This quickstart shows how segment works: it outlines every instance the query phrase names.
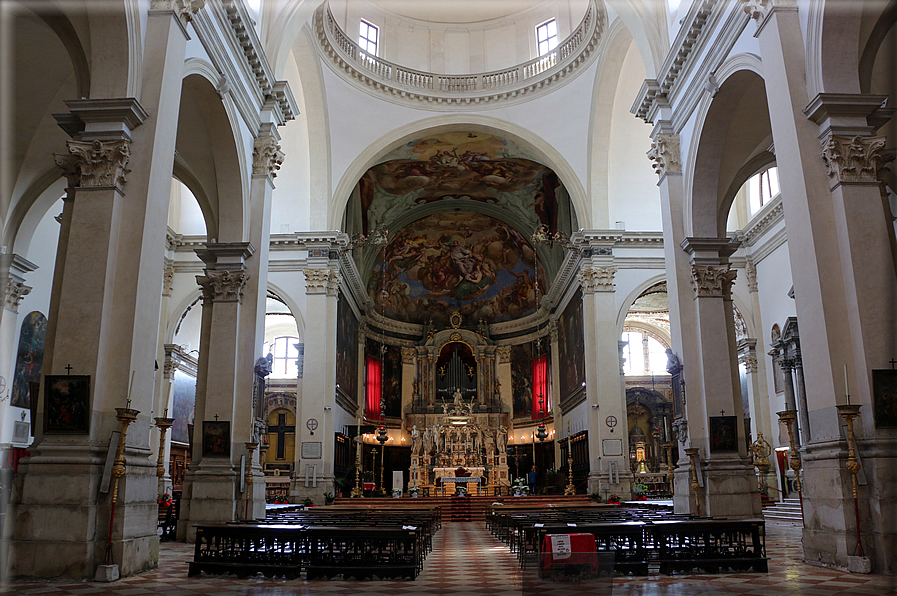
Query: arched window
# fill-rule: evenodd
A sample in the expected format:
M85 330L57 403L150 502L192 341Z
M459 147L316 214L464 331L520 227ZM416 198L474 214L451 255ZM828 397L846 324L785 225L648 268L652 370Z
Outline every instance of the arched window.
M747 188L747 197L750 216L754 215L765 205L780 193L777 168L774 166L749 178L746 184Z
M624 371L625 375L634 375L667 374L666 368L667 358L665 351L667 347L657 339L644 331L631 329L623 332L621 340L627 343L623 350L623 357L625 358Z
M273 344L266 343L263 348L263 353L272 353L274 358L272 372L272 376L279 377L294 377L298 376L298 370L297 366L299 355L299 351L296 345L300 343L299 337L288 336L282 336L274 339Z

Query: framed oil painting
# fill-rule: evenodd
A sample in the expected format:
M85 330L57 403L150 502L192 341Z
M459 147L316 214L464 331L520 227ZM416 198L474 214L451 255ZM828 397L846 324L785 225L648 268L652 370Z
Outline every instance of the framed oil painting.
M203 421L202 444L202 456L215 456L230 457L230 421Z
M90 375L45 375L44 434L88 434L90 429Z
M876 428L897 428L897 370L873 370L873 389L874 415Z
M719 417L710 417L710 449L711 453L738 452L738 416L721 416Z

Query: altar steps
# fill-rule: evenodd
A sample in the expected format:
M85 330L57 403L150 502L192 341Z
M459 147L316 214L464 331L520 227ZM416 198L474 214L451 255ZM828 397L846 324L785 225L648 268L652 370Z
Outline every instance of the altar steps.
M404 507L414 507L424 504L442 507L442 522L453 522L485 521L488 508L491 504L497 501L518 504L581 504L587 507L592 501L585 495L566 496L560 495L552 496L495 497L491 496L445 497L438 496L413 498L406 496L400 498L382 497L368 497L361 500L341 497L336 499L336 505L361 505L394 510L400 510Z
M763 517L769 525L803 527L803 517L799 499L795 498L785 498L783 501L763 509Z

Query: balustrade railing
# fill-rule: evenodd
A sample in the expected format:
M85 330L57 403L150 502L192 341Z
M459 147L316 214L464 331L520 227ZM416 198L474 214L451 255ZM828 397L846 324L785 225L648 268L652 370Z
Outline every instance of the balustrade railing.
M343 55L358 70L407 88L425 91L434 91L446 94L467 94L479 91L498 91L515 87L543 76L557 66L561 65L581 51L593 36L597 25L596 4L592 1L579 25L560 45L550 52L513 67L485 73L465 75L456 75L432 73L410 69L366 53L346 35L334 18L328 5L323 13L323 24L331 45L339 49Z

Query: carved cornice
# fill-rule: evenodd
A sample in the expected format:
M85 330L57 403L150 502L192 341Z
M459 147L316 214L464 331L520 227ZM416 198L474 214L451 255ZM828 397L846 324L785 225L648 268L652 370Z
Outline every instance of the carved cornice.
M653 162L652 166L657 174L661 177L667 174L682 174L682 166L680 158L680 146L678 134L670 134L660 133L655 136L651 148L647 153L648 158Z
M189 353L185 351L184 347L174 344L165 344L164 348L165 352L165 358L163 366L163 377L166 379L172 379L175 371L180 370L195 378L197 374L198 366L198 360Z
M847 137L830 134L823 143L822 156L828 168L828 174L833 183L877 183L880 168L890 159L885 153L886 137L865 137L861 136Z
M340 272L329 269L305 268L303 272L306 278L306 293L309 295L325 294L329 296L337 296L341 278Z
M507 345L505 346L498 346L496 349L496 353L498 357L502 363L510 363L510 359L512 346Z
M784 219L784 212L780 194L769 203L761 209L758 215L763 214L759 219L756 218L749 223L744 232L744 244L748 246L752 246L771 228Z
M735 280L737 272L728 265L692 265L691 271L692 275L692 284L696 297L716 297L731 298L731 287Z
M246 282L250 277L247 272L240 270L235 271L221 270L207 270L205 275L196 277L197 282L203 290L203 299L210 299L214 303L242 302L243 292Z
M7 280L5 291L4 307L14 313L18 313L18 307L24 297L30 293L33 288L10 277Z
M276 171L279 170L285 156L275 137L271 135L267 135L256 138L254 143L253 158L253 175L258 176L270 176L272 179L276 177Z
M65 142L74 161L57 159L57 163L62 167L61 161L66 164L64 168L71 168L73 163L80 175L78 186L82 188L91 187L116 187L120 189L126 182L126 174L131 171L126 169L130 156L130 141L126 140L109 141L105 142L97 140L89 142L70 140Z
M616 266L599 266L597 267L583 267L579 273L579 281L582 287L584 294L592 294L596 292L614 292L614 276L617 270Z

